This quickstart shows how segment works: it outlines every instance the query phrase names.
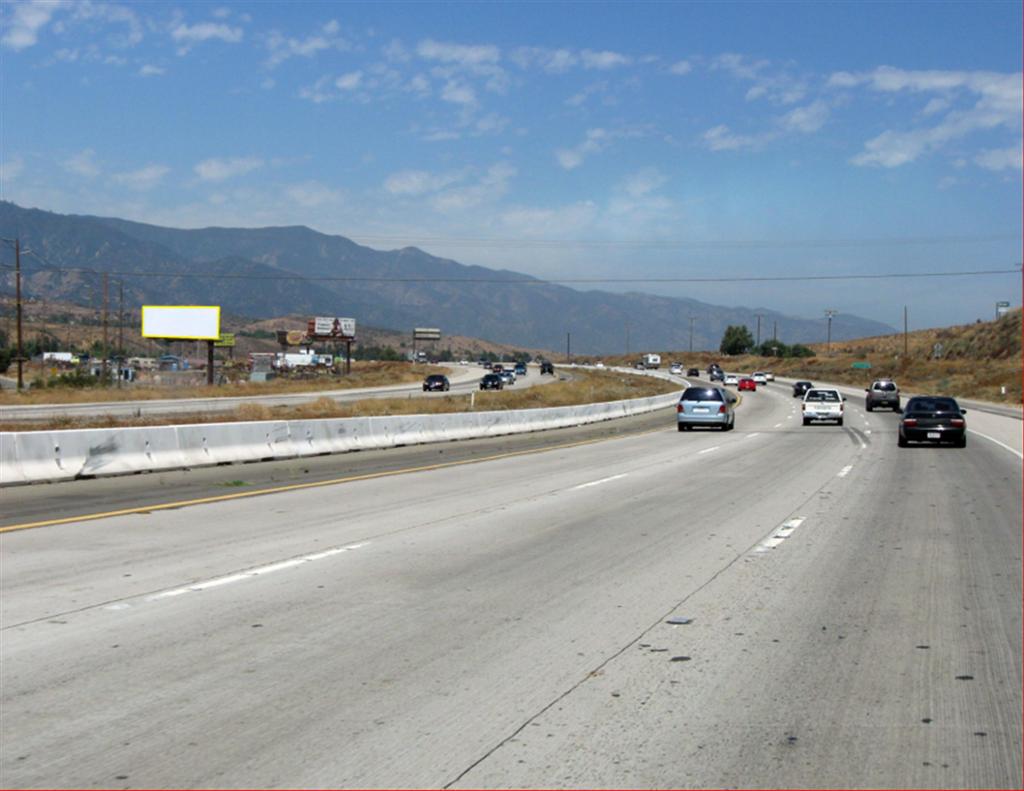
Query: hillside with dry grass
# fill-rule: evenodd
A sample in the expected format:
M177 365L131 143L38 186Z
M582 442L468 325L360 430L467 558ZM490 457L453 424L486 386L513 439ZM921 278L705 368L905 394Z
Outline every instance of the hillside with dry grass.
M705 352L692 354L672 350L661 352L665 364L675 360L704 369L709 362L718 361L726 371L744 373L760 370L771 370L779 376L867 387L874 379L892 377L905 390L1019 405L1022 401L1022 313L1018 308L994 321L915 331L832 343L830 351L824 343L809 345L815 353L814 357L779 359L752 355L730 356ZM629 364L636 360L617 357L605 360ZM871 365L868 369L853 367L854 363Z

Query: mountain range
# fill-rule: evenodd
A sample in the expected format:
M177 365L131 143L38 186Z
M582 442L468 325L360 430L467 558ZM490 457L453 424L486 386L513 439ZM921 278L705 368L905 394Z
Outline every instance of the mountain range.
M31 252L22 256L24 296L96 305L101 297L101 274L107 271L112 282L123 283L126 304L220 304L224 313L253 318L297 314L355 317L359 325L408 331L415 327L440 327L442 332L535 348L564 349L570 333L573 353L617 353L623 351L628 328L631 349L689 349L692 315L693 349L717 349L726 326L744 324L754 333L759 313L762 318L762 339L770 337L774 327L784 343L823 341L825 320L797 318L764 308L718 306L686 298L576 290L511 271L468 265L431 255L415 247L384 251L362 246L343 236L323 234L306 227L174 229L113 218L59 214L0 201L0 237L16 238ZM893 326L842 313L832 320L833 341L893 333ZM5 251L0 290L13 293L12 252Z

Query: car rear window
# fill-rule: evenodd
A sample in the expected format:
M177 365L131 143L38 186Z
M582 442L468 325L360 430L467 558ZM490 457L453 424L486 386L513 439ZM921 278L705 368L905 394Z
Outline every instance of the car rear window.
M881 383L876 383L873 389L877 391L882 391L891 392L897 389L894 383L890 382L883 382Z
M444 382L444 375L432 375L428 377L428 382Z
M959 412L959 407L956 401L950 398L915 398L907 406L906 412L946 412L950 411Z
M806 396L806 401L835 402L841 401L838 392L831 390L809 390Z
M719 402L723 401L721 393L718 389L712 388L700 388L692 387L685 390L682 397L682 401L715 401Z

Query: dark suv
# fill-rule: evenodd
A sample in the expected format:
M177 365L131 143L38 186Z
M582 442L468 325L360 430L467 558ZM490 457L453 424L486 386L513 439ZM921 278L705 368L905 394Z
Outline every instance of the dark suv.
M480 381L479 388L481 390L487 390L491 389L502 390L504 386L501 376L499 374L489 373L484 376Z
M870 388L866 388L866 408L869 412L878 407L887 407L896 412L900 412L900 398L898 386L892 380L885 379L874 381Z
M796 381L793 386L793 397L803 397L807 391L814 387L811 381L800 380L802 381Z
M543 375L546 374L554 375L554 367L552 363L547 361L541 363L540 373Z

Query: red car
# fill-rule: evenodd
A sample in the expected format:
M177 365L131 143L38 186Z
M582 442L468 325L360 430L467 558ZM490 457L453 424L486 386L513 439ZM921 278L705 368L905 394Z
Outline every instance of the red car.
M739 379L738 386L739 391L749 390L750 391L756 391L757 387L754 379L750 377L744 377Z

